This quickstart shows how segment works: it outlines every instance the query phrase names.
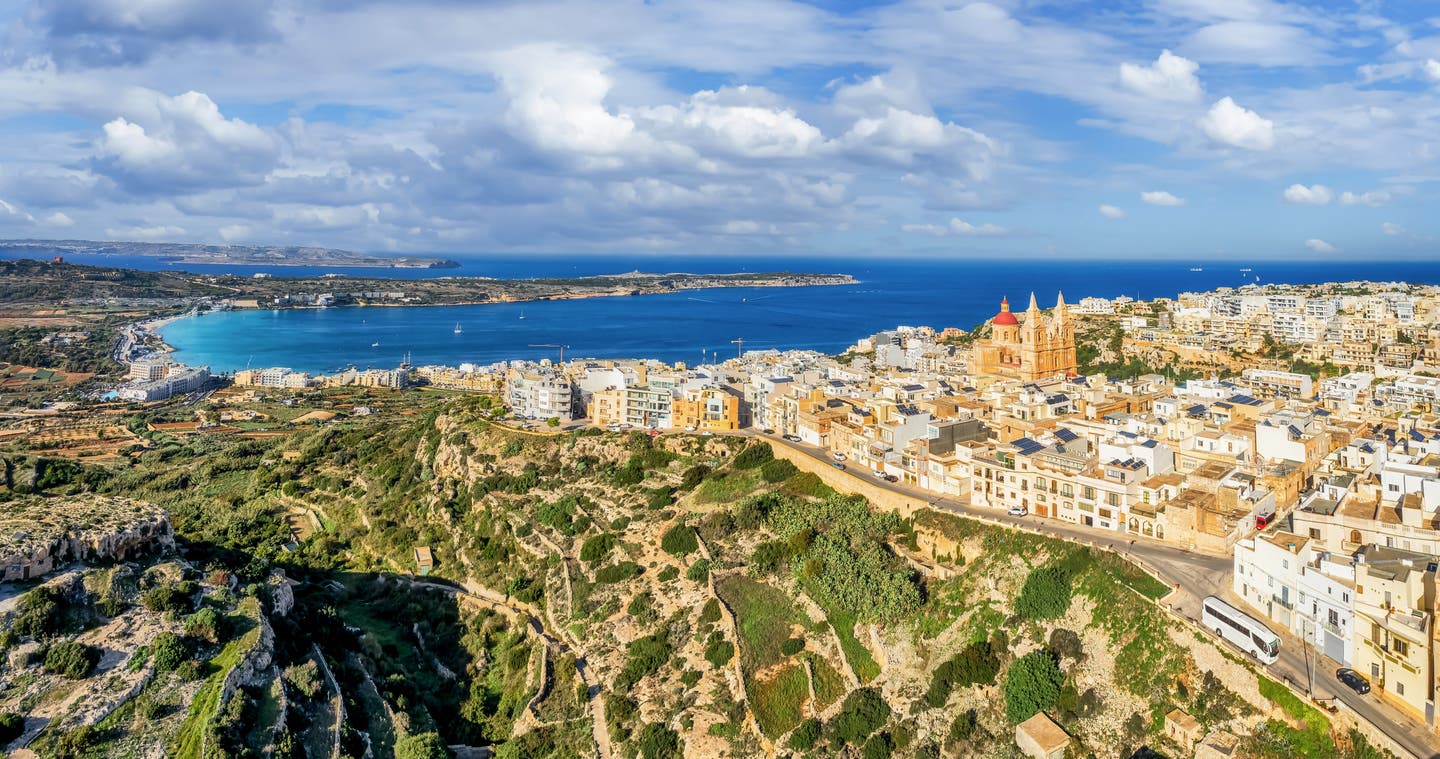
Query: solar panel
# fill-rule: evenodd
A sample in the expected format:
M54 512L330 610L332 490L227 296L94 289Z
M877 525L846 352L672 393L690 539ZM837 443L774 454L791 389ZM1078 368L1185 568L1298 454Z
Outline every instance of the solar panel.
M1065 442L1070 442L1078 438L1078 435L1070 430L1062 427L1055 430L1055 436Z
M1297 438L1302 437L1303 433L1299 428L1292 424L1293 425L1288 425L1287 429L1291 435Z

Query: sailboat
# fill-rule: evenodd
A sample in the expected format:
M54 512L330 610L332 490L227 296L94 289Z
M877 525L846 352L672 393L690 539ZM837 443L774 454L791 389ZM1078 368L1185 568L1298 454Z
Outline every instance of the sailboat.
M463 331L460 323L457 322L453 330L453 334L462 334Z
M526 318L523 310L522 309L518 317L521 321L522 320Z
M380 347L380 343L377 341L378 342L373 342L371 348L376 348Z

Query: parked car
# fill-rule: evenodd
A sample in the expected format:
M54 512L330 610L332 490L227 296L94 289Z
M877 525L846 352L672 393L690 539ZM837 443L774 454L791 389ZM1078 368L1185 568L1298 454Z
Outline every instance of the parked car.
M837 462L842 462L846 460L846 456L841 453L833 453L832 458Z
M801 442L801 438L797 435L788 434L783 436L784 439L793 442Z
M886 475L882 478L886 481L891 483L895 483L899 481L899 477L892 475Z
M846 465L838 461L834 461L836 462L832 462L832 466L840 470L846 470Z
M1023 517L1028 515L1028 510L1022 507L1011 507L1007 510L1009 515L1019 517Z
M696 427L692 425L688 425L683 429L687 432L694 432L696 431Z
M767 428L762 430L762 433L767 435L771 435L775 434L775 430Z
M1358 694L1367 694L1370 690L1370 685L1367 679L1354 670L1349 668L1342 668L1337 669L1336 676L1339 681L1352 689Z
M872 475L878 479L885 479L885 473L878 469L872 470Z

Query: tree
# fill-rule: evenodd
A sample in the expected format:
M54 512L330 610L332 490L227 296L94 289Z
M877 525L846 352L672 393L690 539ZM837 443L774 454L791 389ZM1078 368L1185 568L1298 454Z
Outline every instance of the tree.
M80 679L89 675L100 659L101 653L99 649L72 641L65 641L50 646L45 655L44 668L48 671L74 679Z
M1068 610L1071 600L1072 592L1069 574L1064 569L1054 566L1038 567L1031 571L1020 594L1016 599L1015 608L1017 613L1026 618L1034 620L1049 619L1063 615Z
M790 748L797 751L807 751L812 748L820 736L821 728L819 720L812 718L800 724L790 735L788 742Z
M761 476L768 483L778 483L786 480L798 473L798 468L790 461L783 459L774 459L762 465L761 470Z
M835 734L843 742L860 745L873 733L885 724L890 714L890 709L877 688L862 688L852 692L843 703L841 712L835 719Z
M434 732L421 733L403 736L396 741L394 749L396 759L448 759L451 755L444 742L438 734Z
M582 546L580 554L581 560L587 563L593 563L604 559L612 549L616 541L615 535L608 533L603 533L588 538Z
M562 421L557 417L551 417L546 420L547 427L556 428L560 426Z
M1053 708L1059 699L1063 676L1053 655L1047 651L1037 650L1027 654L1011 664L1005 684L1006 716L1013 723L1019 723L1039 712Z
M157 671L162 673L177 670L189 657L189 652L183 640L173 633L168 631L159 633L150 646L150 654Z
M663 535L661 545L666 552L676 556L682 556L698 550L698 542L694 528L686 524L678 524L671 528Z
M190 616L185 621L183 629L186 636L200 640L213 645L219 641L221 632L221 620L218 614L213 608L205 607Z
M676 732L661 724L646 724L641 731L637 741L640 754L644 759L679 759L682 755L679 737Z
M750 469L761 466L774 459L773 451L769 443L762 442L746 448L734 457L731 464L738 469Z

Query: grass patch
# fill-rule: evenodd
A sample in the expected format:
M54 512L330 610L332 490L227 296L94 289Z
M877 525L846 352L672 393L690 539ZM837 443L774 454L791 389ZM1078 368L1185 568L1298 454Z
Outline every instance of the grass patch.
M179 759L200 759L204 732L218 706L222 686L226 674L241 661L244 655L259 639L260 631L257 621L259 610L257 600L248 598L241 602L237 615L231 615L230 624L234 626L248 625L250 629L225 645L217 656L210 660L211 671L193 698L184 721L172 742L170 755Z
M1290 716L1306 725L1306 732L1314 732L1327 737L1330 733L1330 723L1328 718L1317 709L1305 703L1290 690L1281 684L1262 675L1257 675L1259 692L1264 697L1277 705Z
M748 675L786 659L779 649L784 641L791 637L792 627L798 620L799 614L791 599L778 588L735 573L717 581L716 590L735 614L740 641L742 666Z
M813 673L813 685L817 710L823 710L843 697L846 692L846 686L841 673L824 658L811 652L801 653L802 660L809 662Z
M795 728L802 720L802 708L809 691L809 679L802 664L797 663L789 665L765 678L749 678L748 693L751 707L763 733L769 738L774 739Z
M862 644L854 634L856 619L854 615L836 610L827 610L830 622L838 636L843 653L850 666L862 684L869 683L880 675L880 666L874 659L867 647Z
M756 489L759 483L758 475L752 471L729 471L709 476L695 491L695 499L701 503L727 503L739 500Z

